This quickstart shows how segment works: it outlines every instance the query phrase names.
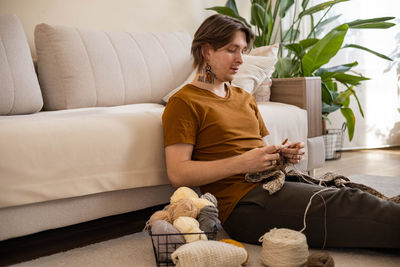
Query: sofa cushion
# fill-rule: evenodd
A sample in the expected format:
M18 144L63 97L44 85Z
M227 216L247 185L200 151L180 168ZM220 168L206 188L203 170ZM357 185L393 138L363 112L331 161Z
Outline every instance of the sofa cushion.
M57 199L81 196L96 193L124 189L169 184L165 169L161 117L165 106L158 104L136 104L114 107L107 107L87 108L35 113L30 115L0 116L0 168L1 172L0 187L0 208Z
M42 96L32 60L30 50L21 24L18 18L14 15L2 15L0 18L0 115L8 115L25 114L37 112L42 108L43 104Z
M190 74L192 62L190 55L191 38L187 32L149 33L109 32L62 26L53 26L46 24L38 24L35 29L35 42L37 51L39 80L42 90L45 110L55 110L88 107L113 106L138 103L160 103L163 96L182 82Z
M306 149L306 154L296 167L302 170L307 170L308 160L307 135L307 114L306 110L301 109L295 106L282 103L272 102L268 102L264 103L258 103L258 107L267 128L270 134L264 138L270 144L281 144L287 137L289 141L304 142Z

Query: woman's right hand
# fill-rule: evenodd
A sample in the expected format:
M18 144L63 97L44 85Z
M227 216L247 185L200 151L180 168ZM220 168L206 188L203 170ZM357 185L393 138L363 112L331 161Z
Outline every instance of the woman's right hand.
M282 145L271 145L260 148L256 148L244 153L240 155L241 159L240 164L242 169L241 173L250 173L259 172L263 171L276 164L276 161L279 160L280 156L278 152L282 147Z

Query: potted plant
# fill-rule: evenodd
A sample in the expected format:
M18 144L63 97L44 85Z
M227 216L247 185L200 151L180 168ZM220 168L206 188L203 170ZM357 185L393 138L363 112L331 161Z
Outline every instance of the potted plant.
M388 21L395 17L385 17L357 20L332 27L330 31L323 36L320 36L323 29L334 23L338 16L328 17L329 12L335 5L351 0L334 0L308 7L309 0L296 1L292 0L251 0L251 19L249 23L239 15L235 0L228 0L225 6L217 6L206 9L236 18L253 28L256 36L254 46L258 47L279 42L280 46L278 59L273 77L278 78L319 76L321 80L322 112L322 132L326 133L326 122L329 114L339 109L346 120L349 140L353 140L355 125L355 117L353 111L350 107L350 97L353 96L357 102L360 113L364 116L362 108L354 88L364 81L370 79L360 74L355 74L351 68L358 66L358 62L349 62L329 68L323 68L341 49L355 48L371 53L386 60L392 60L388 57L358 44L343 44L347 32L351 29L385 29L396 25ZM301 21L308 16L312 25L305 39L299 41ZM297 5L301 3L301 12L294 11L289 29L283 29L282 23L291 8L297 9ZM315 21L314 15L319 12L323 13L319 20Z

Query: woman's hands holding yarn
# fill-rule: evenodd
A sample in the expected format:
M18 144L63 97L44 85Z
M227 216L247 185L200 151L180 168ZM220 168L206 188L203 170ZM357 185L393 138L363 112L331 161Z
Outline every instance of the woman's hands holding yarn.
M305 144L302 142L288 142L281 150L282 156L289 162L295 164L299 163L305 153Z
M242 169L240 173L252 173L264 171L276 165L277 159L278 161L281 155L277 152L283 147L280 145L272 145L263 147L259 148L256 148L242 154L238 157L241 157L241 161L239 165Z

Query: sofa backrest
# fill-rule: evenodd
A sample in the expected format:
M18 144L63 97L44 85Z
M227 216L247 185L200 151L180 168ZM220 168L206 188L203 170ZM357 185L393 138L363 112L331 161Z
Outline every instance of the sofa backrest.
M35 72L29 47L21 24L18 18L14 15L2 15L0 18L0 115L13 115L33 113L39 111L43 105L43 101L37 77Z
M139 103L162 103L162 97L181 83L188 77L192 69L192 62L190 54L191 38L187 32L152 33L107 32L63 26L53 26L46 24L38 24L35 29L35 42L37 54L38 75L44 101L44 110L54 110L87 107L110 106Z

